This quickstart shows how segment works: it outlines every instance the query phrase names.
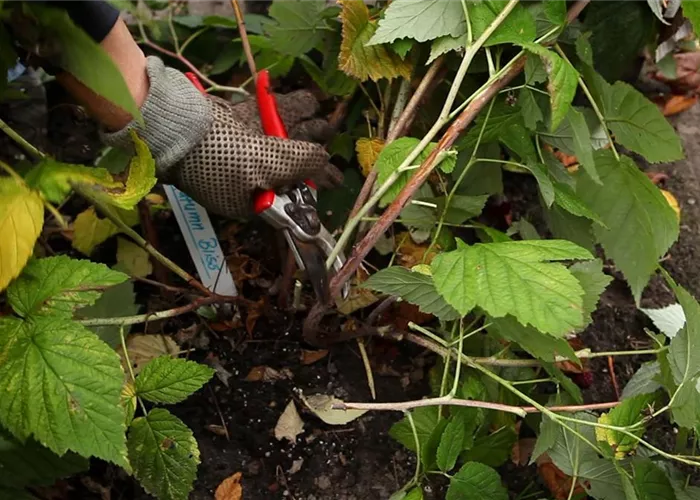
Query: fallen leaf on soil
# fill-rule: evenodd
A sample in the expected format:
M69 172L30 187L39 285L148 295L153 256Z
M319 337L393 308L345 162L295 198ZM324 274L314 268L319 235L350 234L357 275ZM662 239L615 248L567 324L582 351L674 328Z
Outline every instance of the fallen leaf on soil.
M538 472L546 485L556 500L564 500L568 499L572 484L572 478L564 473L554 464L545 452L537 460ZM579 482L574 489L574 497L584 494L585 489Z
M182 328L173 336L179 344L184 344L192 341L196 337L199 330L199 325L196 323L194 323L188 327Z
M237 289L241 289L244 282L250 280L258 278L262 272L261 264L247 255L240 253L238 249L234 249L233 254L229 255L226 260L230 270Z
M326 357L329 351L326 349L322 349L320 350L302 350L301 353L301 361L300 359L302 365L309 365L314 363Z
M291 468L288 471L288 475L292 475L300 471L304 462L303 458L301 458L297 460L293 460Z
M242 473L237 471L236 473L227 478L219 484L215 492L215 500L241 500L243 491L241 483Z
M332 396L321 394L317 394L307 397L301 396L302 401L316 416L326 423L332 425L345 425L366 413L366 410L341 410L332 408L334 404L342 404L343 401Z
M217 377L226 387L230 387L228 381L233 374L224 368L221 363L219 357L214 354L210 352L207 356L204 361L207 365L214 369Z
M268 366L257 366L252 368L244 380L248 382L273 382L279 380L291 379L293 376L292 372L287 368L283 369L279 371Z
M669 177L666 173L655 171L647 171L645 173L652 183L658 186L660 183L666 181Z
M677 200L673 194L666 190L661 189L660 191L677 216L677 218L680 222L681 212L679 204Z
M160 356L167 355L174 357L178 355L180 348L177 344L171 337L159 334L132 334L127 337L126 344L129 357L134 373L138 374L145 365L150 361ZM122 348L118 346L117 351L122 361L122 365L128 374L128 368Z
M207 430L217 435L221 436L228 437L228 433L226 428L224 426L216 424L209 424L205 426Z
M698 95L673 95L665 101L662 110L663 115L667 117L686 111L698 102Z
M253 302L248 305L246 319L245 323L246 325L246 330L249 335L251 335L259 318L262 314L264 310L265 304L265 297L261 297L261 299L256 302Z
M404 330L408 329L408 323L411 322L420 325L424 324L434 319L432 315L421 312L417 306L406 302L396 302L386 311L381 316L383 324L390 323L400 330Z
M359 287L360 284L367 280L369 275L366 270L361 268L356 272L352 282L352 286L346 299L336 299L336 305L338 310L343 314L348 315L356 311L364 308L377 302L378 298L370 289Z
M118 265L129 274L138 277L145 277L149 275L153 272L153 267L148 253L144 249L132 242L124 238L119 237L117 240L117 252L116 257Z
M522 438L514 443L511 454L511 460L515 466L527 466L530 460L536 442L536 438Z
M275 438L278 440L287 439L290 443L295 444L297 439L297 436L303 432L304 424L297 410L293 400L291 400L280 417L275 427L274 432Z
M426 255L428 248L428 244L416 244L411 238L408 232L404 232L396 235L395 241L399 242L396 252L398 259L398 264L409 269L419 264L430 264L439 251L439 246L435 245L431 251Z

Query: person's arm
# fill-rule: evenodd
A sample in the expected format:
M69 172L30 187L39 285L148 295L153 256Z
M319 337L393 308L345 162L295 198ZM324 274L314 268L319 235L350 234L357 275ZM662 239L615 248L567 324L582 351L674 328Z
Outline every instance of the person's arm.
M146 57L134 40L123 20L116 18L112 27L100 43L119 69L137 105L141 107L146 98L149 88ZM113 131L120 130L132 121L132 116L127 112L91 90L67 72L60 72L56 76L58 82L81 104L87 109L90 114L106 128ZM80 2L68 2L76 5ZM73 19L81 24L79 19Z

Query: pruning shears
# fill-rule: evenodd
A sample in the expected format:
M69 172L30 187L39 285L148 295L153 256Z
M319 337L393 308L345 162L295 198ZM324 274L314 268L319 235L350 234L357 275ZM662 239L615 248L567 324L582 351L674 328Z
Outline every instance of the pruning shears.
M318 299L323 303L330 301L329 276L326 266L326 260L335 246L336 241L320 221L316 205L317 201L316 186L310 179L290 186L285 186L277 190L261 190L255 194L253 202L253 211L274 228L282 231L293 253L299 269L306 272ZM287 139L287 130L279 114L276 101L271 89L269 71L262 70L257 73L256 88L256 97L263 130L266 135ZM334 259L332 269L337 273L346 260L342 252ZM187 78L201 91L205 92L195 73L186 73ZM341 292L343 298L347 297L350 288L346 283Z

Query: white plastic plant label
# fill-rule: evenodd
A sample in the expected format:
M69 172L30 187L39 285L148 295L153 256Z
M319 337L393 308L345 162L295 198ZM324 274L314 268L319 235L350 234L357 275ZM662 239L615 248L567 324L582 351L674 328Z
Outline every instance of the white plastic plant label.
M190 254L202 282L210 290L220 295L237 296L237 291L218 239L214 231L209 217L205 209L186 194L171 185L164 185L165 192L171 205L175 216L188 248Z

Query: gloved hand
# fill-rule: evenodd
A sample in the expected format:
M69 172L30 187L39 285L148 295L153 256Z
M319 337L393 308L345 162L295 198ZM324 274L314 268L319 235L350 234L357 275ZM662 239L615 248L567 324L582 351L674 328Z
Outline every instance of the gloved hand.
M149 146L155 158L158 176L161 181L175 185L211 212L230 217L244 216L250 213L254 190L275 188L311 177L321 186L341 184L343 174L329 162L329 156L321 146L310 141L324 141L332 134L329 125L323 120L311 118L318 112L319 104L308 91L299 91L278 97L279 112L289 132L290 139L268 137L263 134L254 99L235 105L219 98L202 95L182 73L172 68L166 68L161 60L153 56L148 58L149 92L141 111L146 125L142 126L134 121L118 132L103 134L103 138L108 145L130 147L129 130L134 129Z

